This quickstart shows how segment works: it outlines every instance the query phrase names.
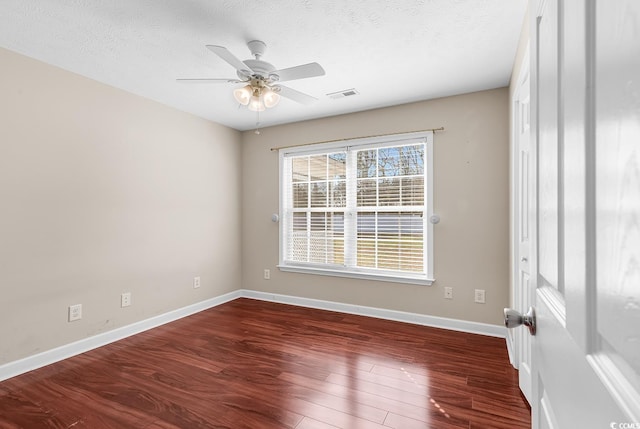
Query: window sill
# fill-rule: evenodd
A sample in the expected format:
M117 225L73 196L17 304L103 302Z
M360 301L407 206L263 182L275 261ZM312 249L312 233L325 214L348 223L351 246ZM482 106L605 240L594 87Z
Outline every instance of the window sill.
M334 270L326 268L321 268L304 266L278 265L277 267L280 271L287 272L322 275L338 277L352 278L379 281L420 285L431 286L435 280L420 276L409 277L383 273L377 274L358 272L352 271Z

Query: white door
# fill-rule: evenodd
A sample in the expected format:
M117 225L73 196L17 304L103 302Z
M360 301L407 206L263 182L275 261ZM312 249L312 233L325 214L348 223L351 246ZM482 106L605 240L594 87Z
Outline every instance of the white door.
M529 258L537 319L537 332L533 340L533 392L532 411L534 428L639 428L640 422L640 0L535 0L531 2L532 32L532 156L537 167L533 184L536 197L531 211L537 222L537 234L532 237L535 251Z
M528 51L524 59L513 97L512 105L513 113L513 135L514 141L512 162L514 183L512 196L513 200L513 250L512 307L524 314L532 304L532 291L530 279L530 264L532 224L530 220L530 200L532 196L530 192L531 163L530 156L530 77L528 55ZM519 371L519 381L520 389L530 404L532 400L531 375L531 338L524 329L509 330L509 337L514 364Z

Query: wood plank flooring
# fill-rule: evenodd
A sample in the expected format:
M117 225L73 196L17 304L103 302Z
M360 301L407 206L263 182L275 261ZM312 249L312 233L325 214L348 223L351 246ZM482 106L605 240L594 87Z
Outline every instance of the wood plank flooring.
M0 383L0 428L143 428L150 429L201 428L389 429L438 428L495 428L514 429L530 427L530 411L519 392L517 374L509 364L504 340L500 339L337 313L246 299L239 299L192 316Z

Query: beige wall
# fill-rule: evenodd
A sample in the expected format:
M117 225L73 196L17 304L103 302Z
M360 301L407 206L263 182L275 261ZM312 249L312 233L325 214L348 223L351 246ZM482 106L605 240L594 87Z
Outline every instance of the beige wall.
M502 324L502 308L508 304L509 266L508 244L509 224L509 159L508 88L492 90L346 115L267 128L259 136L250 131L243 132L243 235L242 242L243 288L268 292L494 324ZM443 219L435 228L435 282L432 287L281 272L276 267L278 260L278 225L270 220L271 214L278 212L278 153L269 151L271 147L286 145L432 128L444 126L446 131L436 133L434 147L435 179L435 211ZM473 300L475 288L486 290L487 304L475 304ZM443 286L453 287L454 300L443 300ZM271 269L271 280L263 280L264 268Z
M0 53L0 266L0 364L81 339L238 289L241 283L240 225L241 161L241 133L2 49ZM83 320L67 323L67 306L83 303ZM120 293L132 292L133 306L120 309ZM193 276L202 276L201 289L192 289Z

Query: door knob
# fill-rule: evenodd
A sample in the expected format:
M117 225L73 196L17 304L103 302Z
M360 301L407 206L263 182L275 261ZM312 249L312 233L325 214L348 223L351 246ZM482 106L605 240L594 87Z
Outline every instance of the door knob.
M517 311L513 309L509 308L504 308L504 323L507 328L514 328L524 324L528 329L531 335L536 335L536 319L534 307L530 307L527 313L523 315Z

